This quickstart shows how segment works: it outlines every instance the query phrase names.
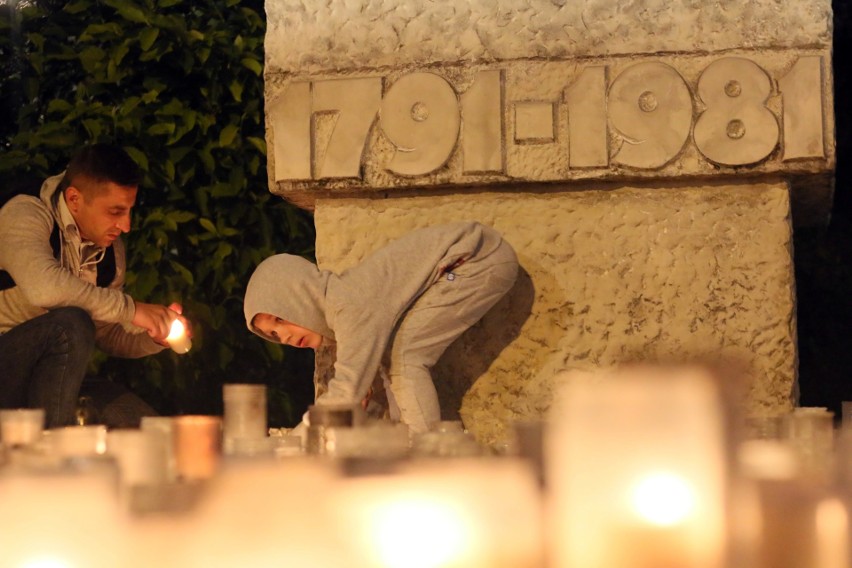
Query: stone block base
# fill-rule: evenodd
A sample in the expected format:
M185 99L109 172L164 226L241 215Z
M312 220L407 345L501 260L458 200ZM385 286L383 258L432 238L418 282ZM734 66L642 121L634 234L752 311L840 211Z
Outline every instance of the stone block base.
M321 267L340 272L389 241L415 228L457 220L476 220L500 230L517 251L522 270L514 289L478 323L449 348L433 372L445 419L461 418L480 441L496 447L505 442L510 421L542 417L550 406L558 372L569 369L586 369L622 362L722 355L745 362L750 371L742 402L747 414L778 414L793 407L796 378L795 317L789 189L785 183L653 188L622 187L571 191L550 188L540 192L487 191L416 197L318 200L315 212L317 257ZM320 384L328 378L331 361L319 355L316 379Z

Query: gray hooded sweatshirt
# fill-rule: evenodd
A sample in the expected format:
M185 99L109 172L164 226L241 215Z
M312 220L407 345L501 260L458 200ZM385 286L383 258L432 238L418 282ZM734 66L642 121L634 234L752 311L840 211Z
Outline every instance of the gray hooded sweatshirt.
M107 288L96 287L96 266L103 252L92 243L83 242L75 222L58 189L63 173L47 179L41 187L40 198L24 195L14 197L0 211L0 269L9 272L17 286L0 291L0 333L45 313L50 309L68 306L80 307L90 314L96 325L96 343L106 354L123 357L139 357L158 352L165 348L151 340L144 330L130 324L136 312L133 299L122 291L126 262L123 242L119 239L114 242L116 277ZM55 257L50 244L50 236L56 223L60 229L60 244L59 259Z
M416 230L390 243L366 258L358 265L338 275L320 268L301 257L284 254L272 256L261 262L250 279L245 296L244 309L247 325L251 331L263 337L250 323L258 313L267 313L308 329L336 342L337 350L334 377L329 381L328 390L317 402L358 402L365 396L378 370L381 359L391 340L396 325L414 301L450 267L461 261L473 262L486 257L501 245L502 236L494 230L475 222L459 222Z

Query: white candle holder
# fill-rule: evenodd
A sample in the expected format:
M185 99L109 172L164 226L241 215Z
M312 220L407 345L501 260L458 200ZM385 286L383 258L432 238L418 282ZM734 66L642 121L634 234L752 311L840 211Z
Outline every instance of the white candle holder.
M655 568L674 566L697 568L723 568L726 554L726 505L730 459L725 441L726 416L713 376L697 369L637 367L623 371L566 377L565 385L552 410L553 425L547 435L548 478L552 497L550 541L554 568Z
M42 434L45 421L45 409L38 409L18 409L0 410L0 439L7 447L26 446L38 442Z
M239 453L241 447L250 453L259 449L258 444L245 443L245 441L253 441L264 440L267 436L268 431L267 418L267 386L260 384L224 384L223 389L224 415L224 450L226 454ZM272 447L271 443L268 448L271 453Z

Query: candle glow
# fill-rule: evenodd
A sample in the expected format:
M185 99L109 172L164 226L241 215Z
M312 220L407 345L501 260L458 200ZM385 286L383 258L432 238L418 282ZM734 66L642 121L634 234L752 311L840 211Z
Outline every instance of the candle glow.
M32 559L24 563L20 568L73 568L70 564L60 559L49 557L41 557Z
M439 568L459 559L463 555L465 544L469 537L469 529L460 514L448 503L444 503L424 497L420 498L414 497L385 503L375 512L374 523L377 550L383 565L389 568Z
M655 472L641 479L632 492L631 504L635 512L644 520L654 525L661 526L671 526L683 522L695 509L695 496L691 487L682 477L666 472Z
M191 348L192 344L191 339L187 336L185 327L181 320L176 319L171 323L170 331L166 339L173 351L180 354L188 352Z

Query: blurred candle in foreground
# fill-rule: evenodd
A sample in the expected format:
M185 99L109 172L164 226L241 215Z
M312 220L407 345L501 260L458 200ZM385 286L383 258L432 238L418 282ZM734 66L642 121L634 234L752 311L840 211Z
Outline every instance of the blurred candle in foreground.
M552 425L547 434L548 477L551 481L550 540L554 568L723 568L726 554L726 520L729 460L725 439L725 414L713 375L701 369L638 367L594 375L567 375L565 385L553 408Z
M44 470L35 475L22 470L8 469L0 473L0 566L7 568L110 568L127 565L122 553L127 537L114 494L115 472L110 461L93 461L79 469Z
M335 533L347 539L343 542L354 566L361 568L539 568L542 564L541 504L537 481L530 465L522 460L508 458L482 458L415 462L384 474L359 476L339 485L333 500L337 505Z
M223 421L224 443L224 453L229 454L240 453L242 443L266 439L268 431L267 418L267 386L262 384L242 384L233 383L223 385L224 417Z
M42 435L45 421L45 409L16 409L0 410L0 440L7 446L11 447L28 445L36 443Z
M222 419L216 416L196 415L175 416L173 424L173 440L177 472L180 478L186 480L205 480L214 476L218 467L222 450Z
M192 346L191 338L187 335L185 327L182 321L178 319L176 319L172 322L169 334L166 339L167 342L173 351L179 354L183 354L188 352Z

